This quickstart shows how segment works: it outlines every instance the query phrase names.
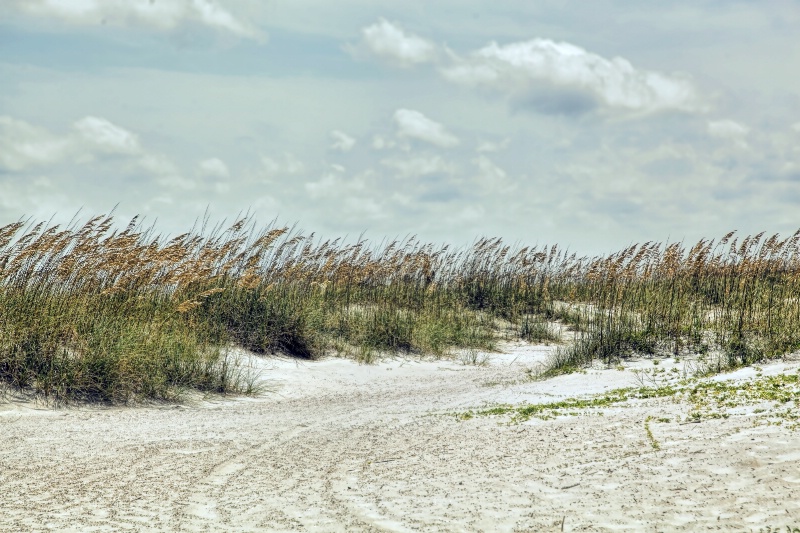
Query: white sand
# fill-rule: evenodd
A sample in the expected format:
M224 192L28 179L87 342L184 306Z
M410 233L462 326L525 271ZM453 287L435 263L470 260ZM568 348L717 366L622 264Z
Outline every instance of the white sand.
M368 367L336 358L307 364L278 358L254 359L271 391L256 398L199 400L184 406L52 409L18 402L0 401L0 531L66 530L261 531L560 531L588 531L649 531L702 530L753 531L800 526L800 430L761 425L764 415L747 409L728 418L682 425L689 406L665 398L556 418L509 425L507 417L479 417L460 422L452 413L495 403L548 402L637 384L632 367L653 368L652 361L633 363L626 370L600 369L543 381L527 381L527 371L542 361L550 348L515 345L480 367L443 362L396 359ZM797 372L797 361L764 365L763 373ZM643 426L647 416L671 420L649 424L661 450L652 449ZM719 379L745 379L756 371L748 369ZM684 367L663 361L659 368Z

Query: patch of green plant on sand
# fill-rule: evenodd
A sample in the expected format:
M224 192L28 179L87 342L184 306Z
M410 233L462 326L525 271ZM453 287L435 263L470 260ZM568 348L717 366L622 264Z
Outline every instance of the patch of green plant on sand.
M621 388L590 398L582 399L570 398L562 401L537 404L526 404L514 406L505 404L458 413L457 418L467 420L477 416L509 416L511 423L523 422L533 418L546 420L565 415L575 416L592 412L602 414L600 409L616 406L626 406L633 400L642 400L670 397L689 407L686 417L688 421L730 417L732 411L745 407L761 406L761 410L754 409L750 411L769 423L779 425L783 424L792 430L800 427L800 374L780 374L775 376L761 377L739 382L690 379L674 384L657 387ZM645 421L645 430L654 449L659 447L650 430L650 421L669 422L669 419L648 417Z
M800 428L800 374L780 374L741 382L723 381L703 381L695 384L684 391L687 400L691 406L689 417L695 420L706 418L728 418L730 411L738 408L759 406L754 412L769 423L777 425L784 424L793 429Z
M650 423L653 419L653 416L648 416L644 422L644 426L645 432L650 443L652 448L655 450L660 450L660 445L654 436L650 427Z
M535 417L544 420L552 419L558 416L567 415L574 416L585 412L624 403L634 399L640 399L655 398L675 395L676 389L667 386L659 388L626 388L616 389L595 397L586 399L570 398L556 402L551 402L540 404L525 404L517 406L506 404L499 405L477 410L472 410L457 414L459 419L470 419L476 416L487 416L510 415L513 423L525 421Z

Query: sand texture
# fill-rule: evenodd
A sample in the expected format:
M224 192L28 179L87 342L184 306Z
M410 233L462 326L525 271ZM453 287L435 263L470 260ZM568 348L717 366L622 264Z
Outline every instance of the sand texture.
M336 359L302 363L280 358L255 359L268 391L255 398L201 398L179 406L51 408L18 400L7 394L0 407L0 531L562 531L746 531L800 525L800 431L762 423L761 414L747 410L729 417L685 424L687 406L666 397L591 410L581 414L509 425L509 416L460 419L452 414L494 403L549 402L637 384L633 367L653 364L645 359L622 370L602 368L535 382L526 377L552 348L510 345L483 366L464 365L454 361L388 360L372 366ZM797 361L764 365L763 373L797 371ZM647 416L671 420L649 424L660 449L653 448L644 428ZM744 379L754 371L745 370L719 379Z

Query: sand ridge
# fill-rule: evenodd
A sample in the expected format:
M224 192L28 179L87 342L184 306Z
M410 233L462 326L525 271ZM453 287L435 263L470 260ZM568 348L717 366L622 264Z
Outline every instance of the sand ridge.
M55 410L6 397L0 408L0 531L60 530L65 531L562 531L746 531L800 525L800 431L760 424L755 412L685 424L686 406L667 398L633 402L569 416L508 425L508 417L477 417L461 421L455 413L497 403L549 402L638 384L633 369L653 367L648 359L628 364L625 371L601 368L541 381L528 378L553 348L512 344L479 367L456 362L397 358L366 366L338 358L306 363L274 356L249 360L260 373L266 391L254 398L203 398L183 404L124 408L82 407ZM762 373L796 372L799 364L791 361L763 365ZM643 426L649 416L655 421L649 426L661 449L653 449ZM717 379L746 379L755 371L746 369Z

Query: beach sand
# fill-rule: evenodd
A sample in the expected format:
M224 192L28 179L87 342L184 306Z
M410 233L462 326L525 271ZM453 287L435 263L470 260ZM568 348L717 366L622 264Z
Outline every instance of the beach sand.
M509 424L509 416L460 418L454 414L496 403L551 402L640 384L635 368L654 368L651 360L627 362L625 370L601 368L539 381L529 379L553 348L510 343L481 367L446 361L394 358L370 366L335 358L306 363L277 357L252 358L249 363L260 370L265 391L254 398L194 398L182 405L50 408L7 395L0 406L0 531L107 531L116 530L183 531L753 531L800 526L800 431L765 423L765 415L748 408L724 418L687 423L688 404L664 398L586 410L574 415ZM796 372L800 362L786 361L763 365L762 373ZM744 369L715 379L747 379L756 371ZM665 360L659 368L685 370L685 363ZM651 433L661 449L654 449L644 427L649 416Z

